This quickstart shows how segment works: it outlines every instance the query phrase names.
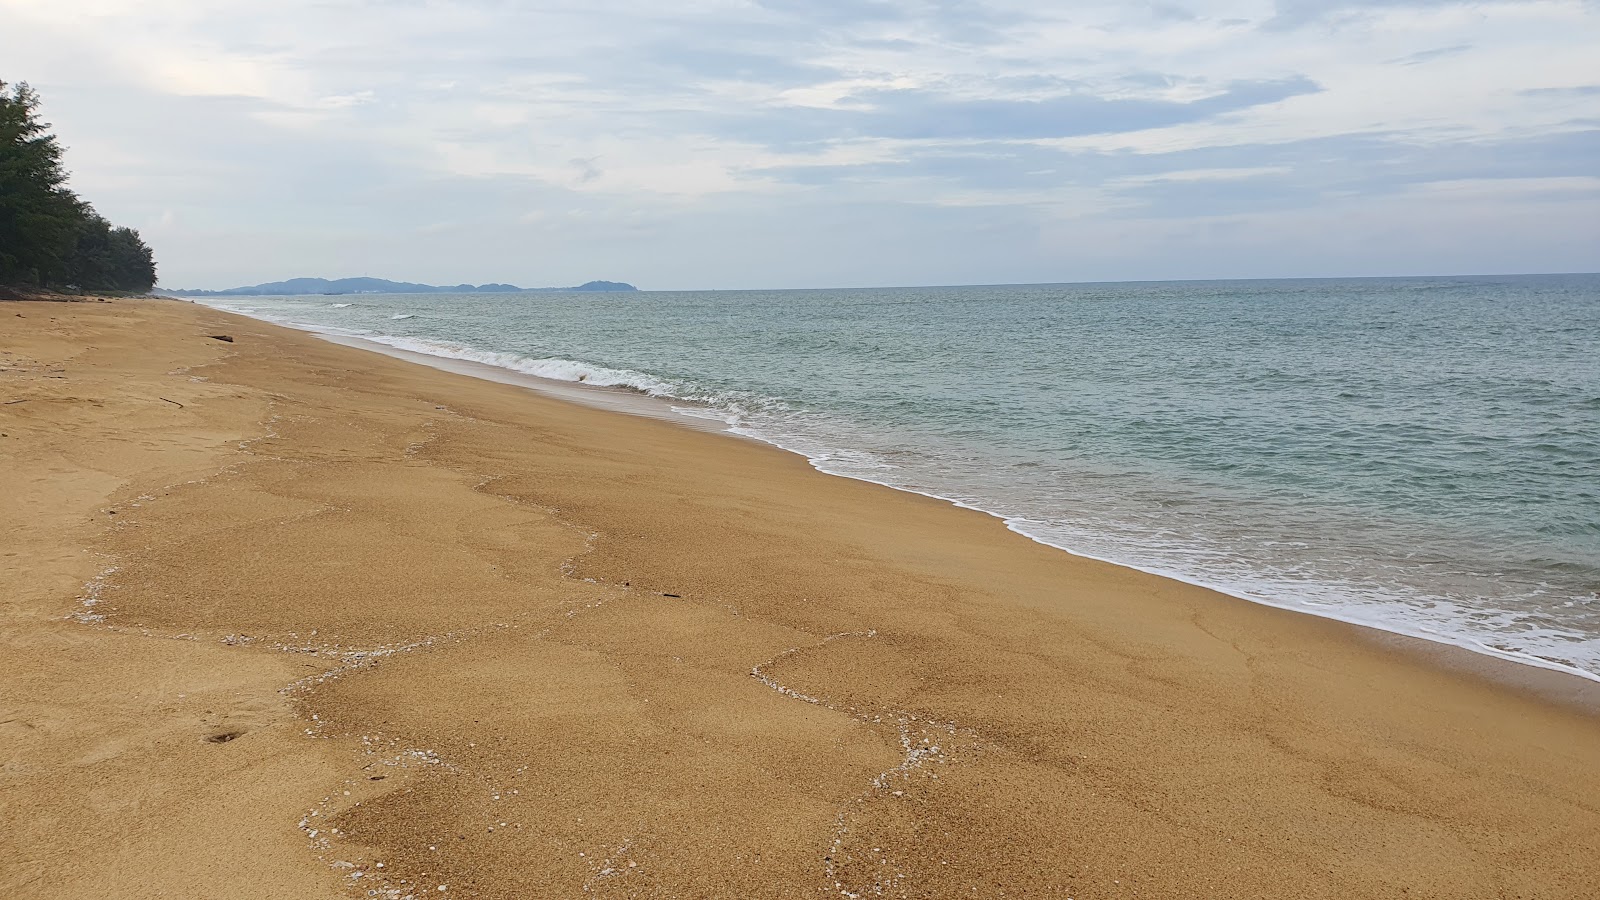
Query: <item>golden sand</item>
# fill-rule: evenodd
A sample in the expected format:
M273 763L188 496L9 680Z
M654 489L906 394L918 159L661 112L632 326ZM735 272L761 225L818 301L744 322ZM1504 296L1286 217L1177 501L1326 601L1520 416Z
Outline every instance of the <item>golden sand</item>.
M580 405L327 343L303 334L180 302L0 303L0 883L0 896L36 898L637 897L1079 897L1580 898L1600 895L1600 718L1551 691L1584 699L1580 682L1526 686L1348 627L1051 550L1008 532L998 520L930 499L813 472L803 459L759 444Z

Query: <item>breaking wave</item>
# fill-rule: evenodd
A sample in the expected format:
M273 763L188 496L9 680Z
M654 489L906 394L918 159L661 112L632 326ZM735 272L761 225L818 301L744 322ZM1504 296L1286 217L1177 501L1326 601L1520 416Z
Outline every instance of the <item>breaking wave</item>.
M685 395L690 393L667 381L639 372L605 367L562 358L532 358L516 354L480 350L454 342L397 336L371 335L363 339L410 352L445 358L475 362L546 379L605 387L623 388L651 396L672 399L696 399Z

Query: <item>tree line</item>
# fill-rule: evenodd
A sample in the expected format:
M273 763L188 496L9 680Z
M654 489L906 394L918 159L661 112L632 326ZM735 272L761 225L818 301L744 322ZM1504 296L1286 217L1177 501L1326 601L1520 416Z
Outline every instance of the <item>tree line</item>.
M148 292L156 282L156 268L152 252L134 228L115 227L67 187L68 173L63 164L63 148L39 116L39 95L24 82L10 86L0 80L0 285L103 291Z

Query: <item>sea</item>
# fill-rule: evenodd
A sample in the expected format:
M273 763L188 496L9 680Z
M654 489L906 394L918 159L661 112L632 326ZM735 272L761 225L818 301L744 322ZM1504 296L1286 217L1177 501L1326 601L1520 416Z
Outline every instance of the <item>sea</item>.
M817 290L207 297L210 305L326 334L563 381L635 391L682 415L803 454L821 471L939 497L1001 517L1012 530L1053 547L1218 589L1245 599L1428 639L1600 681L1600 275L1207 281Z

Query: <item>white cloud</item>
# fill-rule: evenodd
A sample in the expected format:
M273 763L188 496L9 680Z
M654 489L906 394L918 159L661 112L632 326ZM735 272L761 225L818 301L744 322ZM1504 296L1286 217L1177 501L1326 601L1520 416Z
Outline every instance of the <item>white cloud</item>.
M108 213L160 231L163 270L172 281L245 280L263 233L315 223L322 240L362 250L368 266L402 276L419 254L397 248L385 264L383 236L449 224L453 235L477 222L549 232L580 221L588 244L566 248L572 259L655 258L663 279L691 264L679 247L671 265L594 223L641 236L668 215L725 216L734 243L803 227L921 229L929 208L973 217L973 234L990 234L999 215L1038 241L961 242L959 226L928 234L993 265L985 280L1015 280L1022 246L1048 265L1052 222L1098 222L1106 233L1155 234L1190 219L1158 209L1162 191L1249 191L1257 179L1335 179L1296 202L1351 194L1347 211L1450 196L1476 198L1455 229L1489 233L1494 203L1521 204L1547 188L1592 198L1593 189L1556 158L1551 173L1426 171L1409 155L1403 184L1361 160L1282 161L1269 148L1370 135L1395 148L1462 148L1594 130L1600 95L1570 89L1600 82L1593 60L1600 10L1583 0L1359 5L1327 15L1283 19L1274 0L1223 0L1176 9L1125 3L903 3L851 18L851 7L705 0L665 7L636 0L561 0L532 8L483 0L283 0L275 4L173 0L0 0L0 78L34 81L71 152L76 184ZM1312 81L1321 90L1198 116L1161 113L1254 84ZM1067 120L1053 138L1008 125L1049 116L1101 116L1092 129ZM1235 235L1279 227L1282 212L1239 212ZM257 245L216 246L216 229L247 221ZM710 284L726 263L727 247L706 246L698 258ZM875 281L920 281L908 256ZM906 127L898 139L883 123L912 114L924 118ZM788 269L755 252L779 283ZM959 130L939 131L940 117L965 117ZM510 279L515 272L462 273L460 277ZM1082 107L1048 105L1062 96L1094 102ZM1238 237L1242 267L1252 239ZM1544 266L1532 249L1525 268Z
M1290 166L1258 166L1253 167L1219 168L1176 170L1153 174L1116 179L1112 183L1118 185L1140 185L1179 182L1212 182L1241 180L1260 177L1266 175L1282 175L1291 172Z

